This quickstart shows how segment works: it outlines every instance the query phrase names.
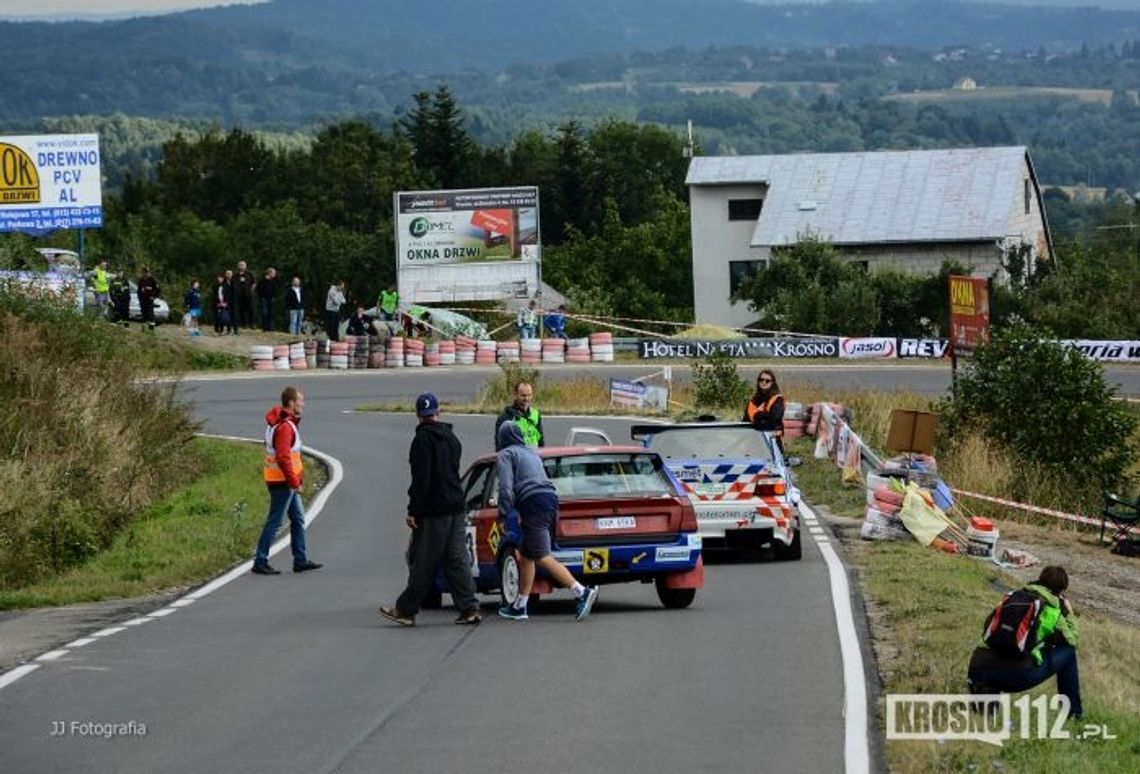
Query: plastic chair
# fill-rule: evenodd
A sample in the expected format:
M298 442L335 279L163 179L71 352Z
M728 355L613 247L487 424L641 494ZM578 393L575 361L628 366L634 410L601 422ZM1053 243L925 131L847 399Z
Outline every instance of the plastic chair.
M1140 498L1132 499L1123 498L1111 493L1105 493L1105 506L1102 512L1102 520L1100 536L1100 540L1103 541L1106 526L1111 525L1114 531L1110 543L1117 544L1130 540L1132 530L1140 523Z

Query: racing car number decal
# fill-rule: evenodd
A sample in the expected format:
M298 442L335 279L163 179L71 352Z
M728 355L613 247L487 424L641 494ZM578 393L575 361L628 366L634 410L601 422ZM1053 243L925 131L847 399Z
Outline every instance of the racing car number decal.
M586 574L595 574L606 573L609 568L609 552L608 548L592 548L584 550L583 572Z

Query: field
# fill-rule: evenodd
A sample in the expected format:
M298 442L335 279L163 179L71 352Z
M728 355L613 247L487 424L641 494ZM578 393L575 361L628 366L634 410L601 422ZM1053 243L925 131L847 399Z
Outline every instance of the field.
M884 100L903 102L962 102L983 100L1014 99L1029 97L1059 97L1073 99L1083 102L1110 105L1114 91L1107 89L1049 87L985 87L981 86L975 89L952 89L929 91L920 91L904 94L896 94L883 97ZM1138 90L1131 90L1127 92L1135 104L1138 98Z

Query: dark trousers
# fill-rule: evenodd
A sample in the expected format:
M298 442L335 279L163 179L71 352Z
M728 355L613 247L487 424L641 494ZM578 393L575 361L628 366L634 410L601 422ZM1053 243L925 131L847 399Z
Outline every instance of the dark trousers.
M268 331L273 329L273 311L274 304L272 298L260 298L261 326L263 330Z
M1083 716L1078 665L1076 649L1067 644L1059 644L1045 652L1042 665L1029 667L1010 667L996 666L976 667L970 670L968 678L973 693L998 692L1021 692L1037 686L1055 674L1057 678L1058 693L1067 696L1070 702L1070 715Z
M238 294L236 303L237 310L237 318L234 322L236 327L239 323L242 327L252 327L253 323L253 303L252 296L247 296Z
M478 606L466 542L466 515L461 513L451 515L425 518L421 516L417 527L413 532L409 553L411 560L407 586L396 601L396 607L403 614L413 616L419 612L423 598L433 587L437 565L441 565L456 609L461 612Z
M325 315L325 320L326 330L329 340L335 341L339 341L339 331L340 317L339 312L326 310Z
M139 299L141 314L143 322L149 324L153 325L154 321L154 303L153 299L140 296Z

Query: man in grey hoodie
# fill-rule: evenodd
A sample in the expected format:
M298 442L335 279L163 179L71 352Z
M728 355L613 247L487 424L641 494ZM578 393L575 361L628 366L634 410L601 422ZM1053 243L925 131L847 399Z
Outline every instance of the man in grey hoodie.
M541 567L557 584L570 589L576 600L575 620L579 621L588 616L597 597L598 588L584 586L576 580L566 567L551 554L558 513L558 501L556 491L546 474L542 460L535 450L526 445L518 424L504 421L497 433L499 496L498 503L500 519L505 519L512 509L518 511L521 527L521 539L519 549L519 595L512 605L503 605L498 611L501 617L513 620L524 620L528 618L526 606L533 584L537 567Z

